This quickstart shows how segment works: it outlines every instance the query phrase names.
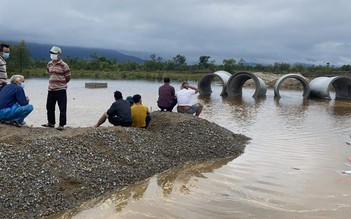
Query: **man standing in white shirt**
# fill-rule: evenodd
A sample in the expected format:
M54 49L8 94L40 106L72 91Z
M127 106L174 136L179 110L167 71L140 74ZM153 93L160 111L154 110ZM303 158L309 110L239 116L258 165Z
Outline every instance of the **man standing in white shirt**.
M195 87L190 85L186 82L183 82L180 88L182 90L177 91L176 94L178 104L177 109L178 113L182 113L193 114L195 113L196 116L199 116L202 111L203 107L202 104L198 103L192 105L191 100L192 100L192 96L198 93L200 91Z

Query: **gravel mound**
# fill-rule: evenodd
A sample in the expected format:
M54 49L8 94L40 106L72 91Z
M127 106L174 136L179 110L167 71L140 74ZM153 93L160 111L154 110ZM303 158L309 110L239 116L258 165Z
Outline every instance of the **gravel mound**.
M191 115L165 112L154 112L152 116L152 121L147 129L115 127L85 128L66 128L63 132L55 129L26 127L19 128L0 124L0 169L1 173L0 182L0 218L36 218L49 216L78 206L83 202L109 192L138 182L170 168L196 162L219 158L235 158L244 152L245 146L250 139L246 136L235 134L226 129L208 121Z

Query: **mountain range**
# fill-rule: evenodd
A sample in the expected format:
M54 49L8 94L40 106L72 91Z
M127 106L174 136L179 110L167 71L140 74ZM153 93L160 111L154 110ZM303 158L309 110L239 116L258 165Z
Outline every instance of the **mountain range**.
M87 60L92 59L91 55L95 54L100 57L105 57L111 59L116 59L119 63L127 62L131 62L142 63L146 60L133 55L128 55L120 52L116 50L109 49L93 48L88 48L69 46L62 46L58 45L62 50L62 58L68 57L82 59ZM49 58L49 51L53 45L45 44L31 43L25 42L26 46L31 53L32 58L36 60L47 59Z

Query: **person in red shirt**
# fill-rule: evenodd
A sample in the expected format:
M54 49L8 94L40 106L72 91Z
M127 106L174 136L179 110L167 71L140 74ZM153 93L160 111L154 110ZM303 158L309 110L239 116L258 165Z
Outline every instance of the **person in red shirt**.
M59 130L63 130L66 124L67 98L67 94L66 92L67 88L67 84L71 78L70 69L68 65L61 59L61 48L57 47L58 46L53 46L50 51L50 55L51 61L47 65L47 72L50 76L49 80L48 93L46 105L48 123L41 125L47 127L51 127L51 128L55 127L55 107L57 101L59 108L60 112L59 125L57 128Z
M174 107L177 103L177 100L175 96L175 91L174 87L170 85L170 79L169 77L165 77L164 80L164 85L160 86L159 89L158 94L159 92L159 97L157 103L158 103L158 107L162 110L160 111L167 111L172 112L172 111Z

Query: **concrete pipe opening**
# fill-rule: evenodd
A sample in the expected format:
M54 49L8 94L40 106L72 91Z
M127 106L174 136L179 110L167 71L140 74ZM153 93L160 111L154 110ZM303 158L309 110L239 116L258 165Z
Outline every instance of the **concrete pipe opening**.
M261 97L265 97L266 95L266 86L263 80L254 74L250 72L240 72L232 75L228 81L227 86L227 90L228 96L238 96L242 95L242 89L246 81L252 78L255 84L255 92L253 95L254 98Z
M333 89L334 87L335 95L335 99L351 99L351 77L343 76L337 76L333 77L318 77L314 79L309 83L310 89L310 98L314 98L331 99L330 93Z
M216 71L216 72L208 74L204 76L200 79L198 83L198 87L200 95L209 95L212 93L212 89L211 84L213 80L215 77L219 77L222 81L223 85L221 94L219 95L224 96L228 95L227 94L227 83L231 75L229 72L223 71Z
M304 99L306 99L308 98L310 94L310 90L309 85L305 78L302 76L298 74L290 73L292 74L287 74L277 79L277 80L274 85L274 94L276 98L281 98L279 91L281 84L282 86L283 81L288 80L286 79L292 78L297 80L302 84L303 88L303 95L302 95Z

